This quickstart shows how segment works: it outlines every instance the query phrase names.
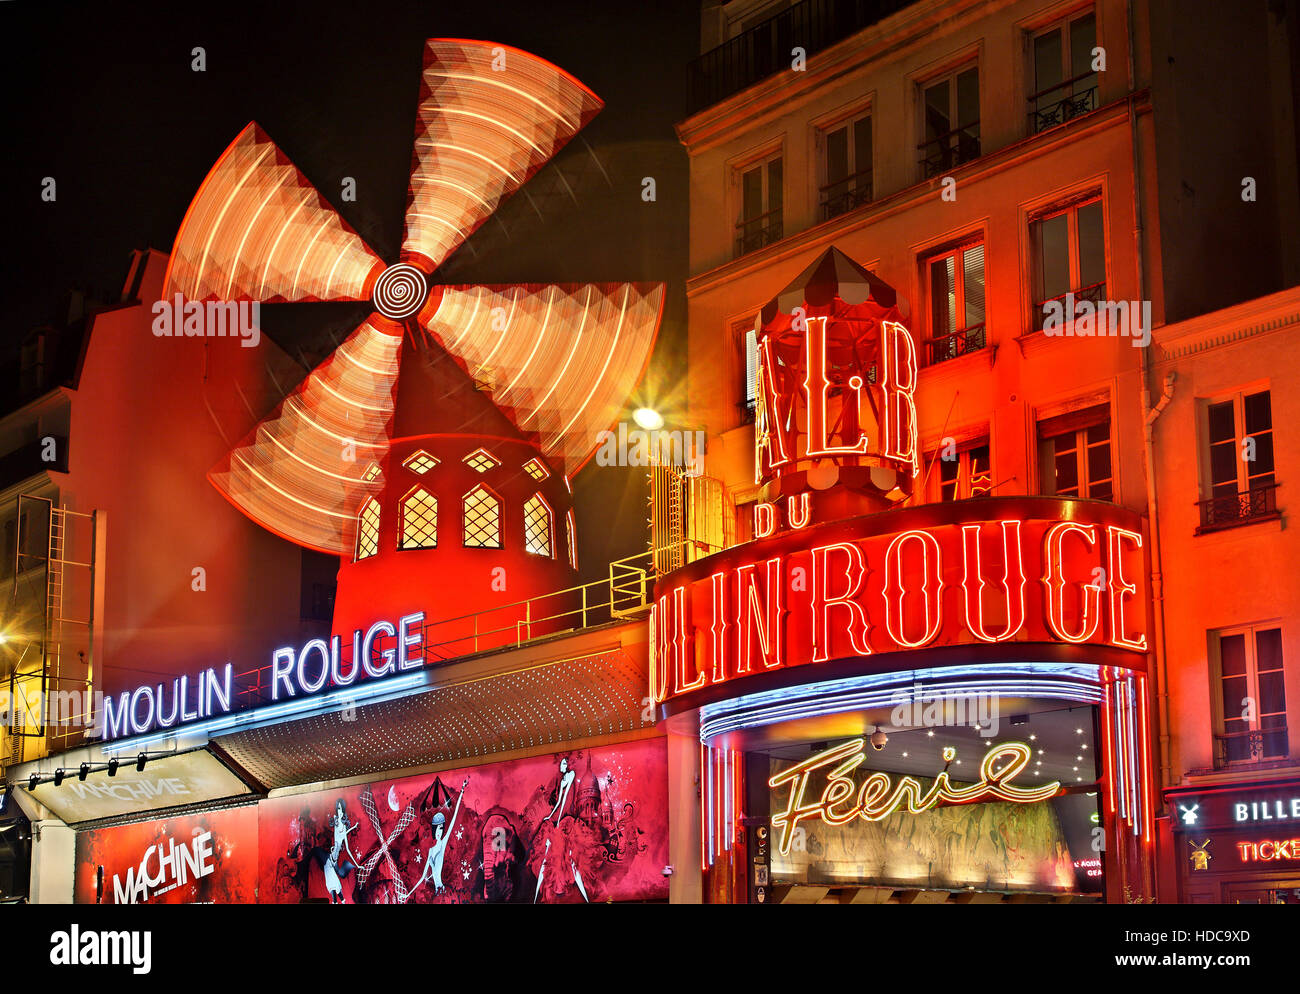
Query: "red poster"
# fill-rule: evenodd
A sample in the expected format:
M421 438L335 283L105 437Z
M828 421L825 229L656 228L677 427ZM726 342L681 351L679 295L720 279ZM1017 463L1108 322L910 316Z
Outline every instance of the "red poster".
M667 899L667 881L662 872L668 861L666 744L662 738L641 741L268 800L259 804L261 902L294 903L308 900L341 903L569 903Z
M77 833L76 847L75 903L94 904L152 903L161 904L204 903L255 903L258 825L255 806L248 806Z

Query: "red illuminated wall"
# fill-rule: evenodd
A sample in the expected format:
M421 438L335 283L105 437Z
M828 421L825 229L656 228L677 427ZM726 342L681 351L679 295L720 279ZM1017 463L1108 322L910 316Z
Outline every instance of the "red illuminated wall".
M580 903L587 902L667 899L668 885L662 871L668 859L667 761L664 739L647 740L267 800L258 807L261 837L260 900L267 904L329 899L326 868L334 844L336 807L342 802L349 842L334 864L343 903ZM431 878L420 883L435 843L434 826L440 817L447 827L440 890ZM574 775L566 793L560 765L564 759Z

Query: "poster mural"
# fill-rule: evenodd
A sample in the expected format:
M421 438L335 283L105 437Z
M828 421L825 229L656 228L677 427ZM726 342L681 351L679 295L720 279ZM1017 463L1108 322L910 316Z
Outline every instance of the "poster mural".
M617 900L667 900L668 885L662 871L668 860L666 743L660 738L272 799L259 804L262 903L590 903Z
M252 903L256 902L258 823L255 805L77 833L74 902L111 904Z

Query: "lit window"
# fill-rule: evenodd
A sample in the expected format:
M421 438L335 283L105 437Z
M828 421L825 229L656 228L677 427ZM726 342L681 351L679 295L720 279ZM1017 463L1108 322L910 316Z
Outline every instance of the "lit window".
M500 523L500 515L501 507L499 499L484 487L478 485L464 497L464 520L463 543L465 547L488 548L501 548Z
M534 495L525 502L524 515L525 548L528 553L552 557L552 515L549 507L540 495Z
M480 448L463 459L464 463L479 473L483 473L500 465L499 461L484 449Z
M407 495L402 504L401 536L400 549L420 549L435 548L437 543L437 498L418 486Z
M931 365L984 348L986 343L985 324L985 272L983 243L977 243L932 256L925 261L929 292L931 317L930 337L927 343L927 360Z
M1281 632L1279 628L1255 628L1217 633L1220 692L1220 732L1217 736L1216 765L1287 757L1289 753Z
M953 453L949 459L941 453L936 453L935 460L938 465L938 490L936 496L939 501L948 502L986 495L991 491L992 481L989 443L985 441Z
M759 384L759 353L757 341L756 318L736 327L735 334L737 348L739 353L737 365L738 371L744 375L740 385L741 399L740 405L746 422L753 421L758 400Z
M364 482L372 482L379 477L381 471L378 463L371 463L365 472L362 478Z
M402 466L421 476L439 464L439 460L423 450L419 450L404 461Z
M374 555L378 552L379 543L380 505L377 499L371 497L364 503L358 517L358 528L355 560L359 561Z
M523 467L525 471L533 480L538 481L543 480L549 476L549 472L539 459L534 458L528 461Z
M569 561L570 565L574 570L578 569L577 553L576 548L576 540L575 521L573 511L569 510L566 516L566 532Z

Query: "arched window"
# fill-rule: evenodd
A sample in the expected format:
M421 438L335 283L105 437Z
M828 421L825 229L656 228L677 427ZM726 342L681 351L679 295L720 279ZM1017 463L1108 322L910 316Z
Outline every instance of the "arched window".
M567 548L570 566L576 571L578 567L576 545L576 540L575 521L573 511L569 510L566 515L566 526Z
M464 518L463 527L463 543L465 547L490 548L501 548L500 518L501 512L500 500L483 486L479 485L466 494L463 501Z
M399 543L399 549L424 549L435 548L437 544L437 499L421 487L416 486L403 500L401 507L401 535Z
M526 551L533 554L553 557L552 524L552 512L540 494L535 494L524 503L524 530Z
M380 502L372 496L363 504L358 516L358 522L355 561L359 561L376 554L379 548Z
M439 460L426 451L422 449L416 452L403 461L402 465L417 475L423 475L439 464Z

